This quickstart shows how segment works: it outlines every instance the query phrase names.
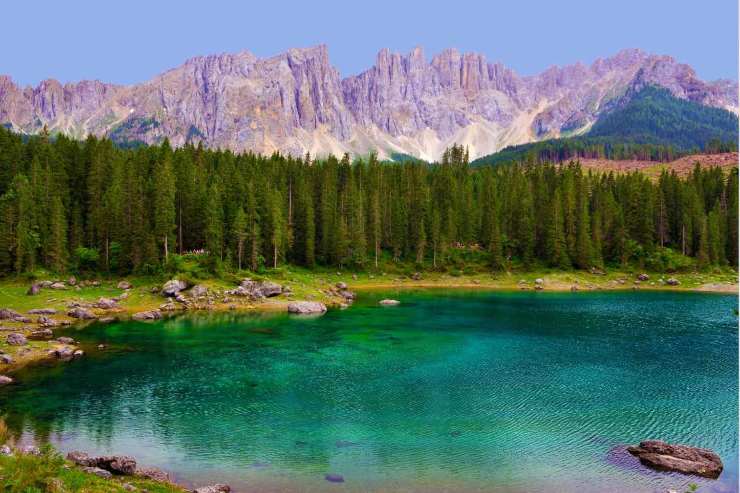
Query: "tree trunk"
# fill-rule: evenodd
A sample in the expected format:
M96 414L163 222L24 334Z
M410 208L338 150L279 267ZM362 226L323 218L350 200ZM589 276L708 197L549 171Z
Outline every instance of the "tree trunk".
M165 263L169 262L168 261L168 235L165 235L164 238L164 245L165 259Z

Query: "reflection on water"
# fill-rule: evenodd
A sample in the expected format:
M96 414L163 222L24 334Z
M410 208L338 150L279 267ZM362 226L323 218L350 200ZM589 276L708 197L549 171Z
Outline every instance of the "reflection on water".
M286 316L205 315L150 324L132 322L88 328L73 335L90 345L86 358L62 366L30 369L19 375L20 385L0 391L0 402L10 428L26 436L54 442L64 450L129 453L144 463L173 471L180 481L202 483L217 480L258 491L482 491L653 491L699 483L702 491L737 491L737 336L734 297L675 293L459 293L422 291L369 294L350 310L332 311L320 318L305 319ZM727 469L718 482L649 472L621 453L619 445L648 438L658 438L714 448L723 458ZM403 301L399 307L379 307L376 300L390 295ZM345 483L326 483L324 475L341 473ZM93 348L101 340L109 346L104 352Z

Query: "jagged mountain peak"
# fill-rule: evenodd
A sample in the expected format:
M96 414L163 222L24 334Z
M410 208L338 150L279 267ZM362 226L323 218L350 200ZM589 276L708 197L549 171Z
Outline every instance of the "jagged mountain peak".
M666 87L676 97L737 112L737 81L703 82L692 68L668 56L654 55L638 49L627 49L589 64L553 66L536 75L521 76L501 63L488 61L485 55L448 48L427 59L421 46L403 54L381 48L371 68L343 79L330 61L327 45L291 49L263 59L248 51L194 57L144 83L124 86L92 81L62 84L50 78L33 87L20 88L8 76L0 76L0 122L27 133L39 132L43 127L80 137L90 133L123 141L157 142L167 137L175 146L190 141L216 147L263 152L280 151L297 155L377 151L381 156L402 153L435 160L452 142L467 144L473 157L494 152L504 146L587 131L599 116L647 85Z

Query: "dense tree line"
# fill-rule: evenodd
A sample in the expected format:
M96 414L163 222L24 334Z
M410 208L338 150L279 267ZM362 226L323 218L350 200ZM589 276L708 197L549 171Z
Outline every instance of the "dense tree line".
M83 142L42 136L25 139L0 128L0 273L25 273L42 267L59 272L74 268L114 272L156 272L175 255L198 250L215 267L258 269L286 264L371 268L383 259L443 268L459 250L480 252L492 269L545 264L567 269L637 261L669 255L667 247L694 258L699 265L737 264L737 169L727 178L720 169L696 170L686 179L665 172L656 183L640 174L598 175L583 172L578 163L503 166L470 169L466 151L459 147L449 149L440 163L381 163L373 157L351 163L349 157L318 160L209 150L190 145L174 150L167 144L123 150L105 139L89 138Z

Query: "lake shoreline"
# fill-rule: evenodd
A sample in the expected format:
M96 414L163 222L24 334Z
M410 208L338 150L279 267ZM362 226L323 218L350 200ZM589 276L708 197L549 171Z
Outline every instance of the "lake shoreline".
M702 274L671 274L679 281L679 285L667 285L668 274L647 274L648 280L638 280L639 274L618 271L602 273L552 271L547 272L485 274L454 276L436 273L417 273L412 276L382 274L378 275L329 272L260 277L264 280L290 287L290 293L256 300L225 294L235 287L236 281L212 279L197 282L214 295L206 303L186 304L161 295L162 280L131 277L74 283L58 290L46 289L34 296L26 294L29 284L18 282L0 282L0 309L14 310L22 317L18 320L0 320L0 354L7 355L13 360L9 363L0 363L0 374L11 375L29 364L69 359L58 351L81 349L77 345L58 341L53 337L33 337L39 330L62 328L128 320L138 313L155 312L165 316L186 313L243 313L285 312L291 302L305 300L322 302L329 308L345 307L348 301L340 295L337 284L346 283L350 291L363 292L423 289L490 291L530 291L545 292L641 291L695 292L725 294L738 294L738 286L731 274L722 277ZM70 317L70 306L83 306L95 316L88 321ZM20 333L28 339L27 344L15 346L6 343L9 333ZM50 324L39 322L40 318L28 313L31 309L55 309L55 314L44 315ZM98 307L102 300L115 300L110 309ZM131 283L130 289L120 289L121 282Z

